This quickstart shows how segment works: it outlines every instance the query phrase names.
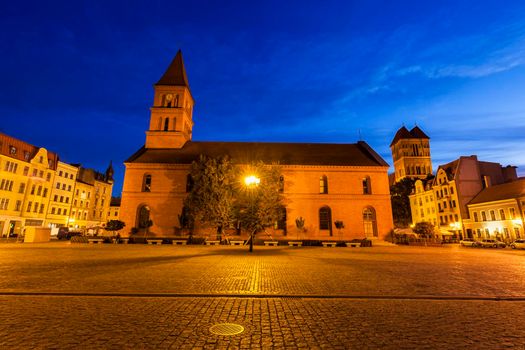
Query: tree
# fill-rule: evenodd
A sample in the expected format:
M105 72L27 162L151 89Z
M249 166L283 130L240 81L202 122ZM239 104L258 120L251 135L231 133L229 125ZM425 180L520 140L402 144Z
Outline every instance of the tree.
M106 231L112 231L114 236L115 236L115 232L118 231L122 230L125 226L125 224L123 221L117 220L111 220L107 222L105 228Z
M431 238L434 233L434 227L432 223L428 222L419 222L414 226L413 231L418 234L424 238Z
M191 222L198 222L205 226L215 227L220 240L224 229L228 227L233 223L234 217L233 213L234 203L234 178L235 180L234 168L227 156L216 159L201 155L198 161L192 163L190 175L193 182L193 186L184 202L184 206L188 209L186 214L191 218Z
M405 178L390 187L391 201L394 223L398 226L402 227L406 227L412 222L409 197L414 187L414 180L409 178Z
M258 162L247 166L240 172L242 175L240 180L253 179L253 181L244 183L239 187L236 194L235 209L235 216L242 226L250 232L250 252L253 252L253 243L256 233L262 231L268 227L274 226L276 222L282 219L283 196L281 190L281 168L277 165L267 165L262 162Z

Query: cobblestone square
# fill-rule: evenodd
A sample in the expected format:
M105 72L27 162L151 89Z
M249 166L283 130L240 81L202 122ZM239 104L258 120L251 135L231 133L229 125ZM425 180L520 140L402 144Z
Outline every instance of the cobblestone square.
M171 348L176 349L254 348L417 349L492 349L525 348L525 251L465 248L453 246L435 248L425 247L322 248L256 247L251 255L245 247L109 245L89 245L56 242L41 244L0 244L0 348L121 349ZM209 331L210 326L221 323L234 323L245 327L243 332L234 336L216 335Z

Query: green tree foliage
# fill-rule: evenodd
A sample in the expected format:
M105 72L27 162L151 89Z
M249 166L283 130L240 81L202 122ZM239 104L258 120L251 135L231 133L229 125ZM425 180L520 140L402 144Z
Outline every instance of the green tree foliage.
M241 185L236 192L235 215L243 227L252 232L259 232L268 227L274 226L276 222L282 219L283 196L281 190L281 185L280 181L281 175L281 168L277 165L267 165L262 162L258 162L250 165L240 171L241 177ZM259 184L246 185L243 181L246 176L254 176L260 180Z
M414 226L413 231L423 237L426 237L431 238L434 233L434 227L432 223L428 222L419 222Z
M234 207L235 171L234 167L228 158L224 157L216 159L200 155L200 159L192 163L190 175L193 181L193 185L189 194L185 200L184 205L187 209L184 215L188 215L192 219L184 219L197 222L205 226L217 228L218 235L221 235L224 228L229 227L234 221L233 209Z
M409 196L413 190L415 181L409 178L405 178L390 187L391 201L393 215L393 219L396 226L402 227L406 227L410 224L412 220L410 207Z
M107 222L105 228L106 231L112 231L114 236L116 231L120 231L121 230L125 227L125 223L123 221L117 220L111 220Z

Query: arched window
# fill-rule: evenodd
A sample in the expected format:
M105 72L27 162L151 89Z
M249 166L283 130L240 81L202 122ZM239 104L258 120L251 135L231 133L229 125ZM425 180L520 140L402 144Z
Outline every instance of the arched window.
M187 175L186 188L186 192L188 193L192 191L194 184L193 178L192 178L191 174L189 174Z
M320 177L320 194L327 194L328 192L328 182L327 177L328 176L324 175Z
M281 175L279 178L279 192L282 193L284 192L284 176Z
M367 177L363 178L362 183L363 190L363 194L370 194L372 193L371 188L371 181L369 176L365 176Z
M376 216L374 208L370 207L366 207L363 211L363 221L365 237L367 237L372 236L377 237L378 235L377 231Z
M151 192L151 190L152 176L149 174L144 174L143 180L142 191L143 192Z
M136 226L141 229L150 227L151 226L150 213L150 209L147 205L143 205L138 208L137 213L137 221Z
M331 218L331 210L329 207L325 206L319 209L319 229L322 230L328 230L330 231L330 235L332 235Z
M164 123L163 131L164 129L164 131L168 131L169 129L169 118L165 118Z
M276 229L285 231L284 232L285 235L286 233L286 223L287 217L286 208L284 207L280 207L279 210L279 218L276 223Z

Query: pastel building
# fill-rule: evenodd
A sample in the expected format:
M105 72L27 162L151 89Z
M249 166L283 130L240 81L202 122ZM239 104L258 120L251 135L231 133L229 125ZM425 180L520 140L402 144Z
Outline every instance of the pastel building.
M285 201L285 219L273 231L275 237L296 234L295 219L301 217L305 219L306 233L300 238L309 239L384 237L393 228L388 179L388 164L365 142L342 144L241 142L209 142L192 140L194 102L190 89L180 50L162 77L155 85L155 91L145 145L124 162L126 167L119 219L125 222L128 233L133 227L138 228L145 219L150 219L154 225L149 229L150 235L173 236L179 223L178 216L182 213L183 201L188 192L190 164L201 155L216 157L227 155L234 163L242 165L255 161L280 164L282 170ZM346 223L341 238L333 226L336 219ZM245 235L241 228L240 234Z

